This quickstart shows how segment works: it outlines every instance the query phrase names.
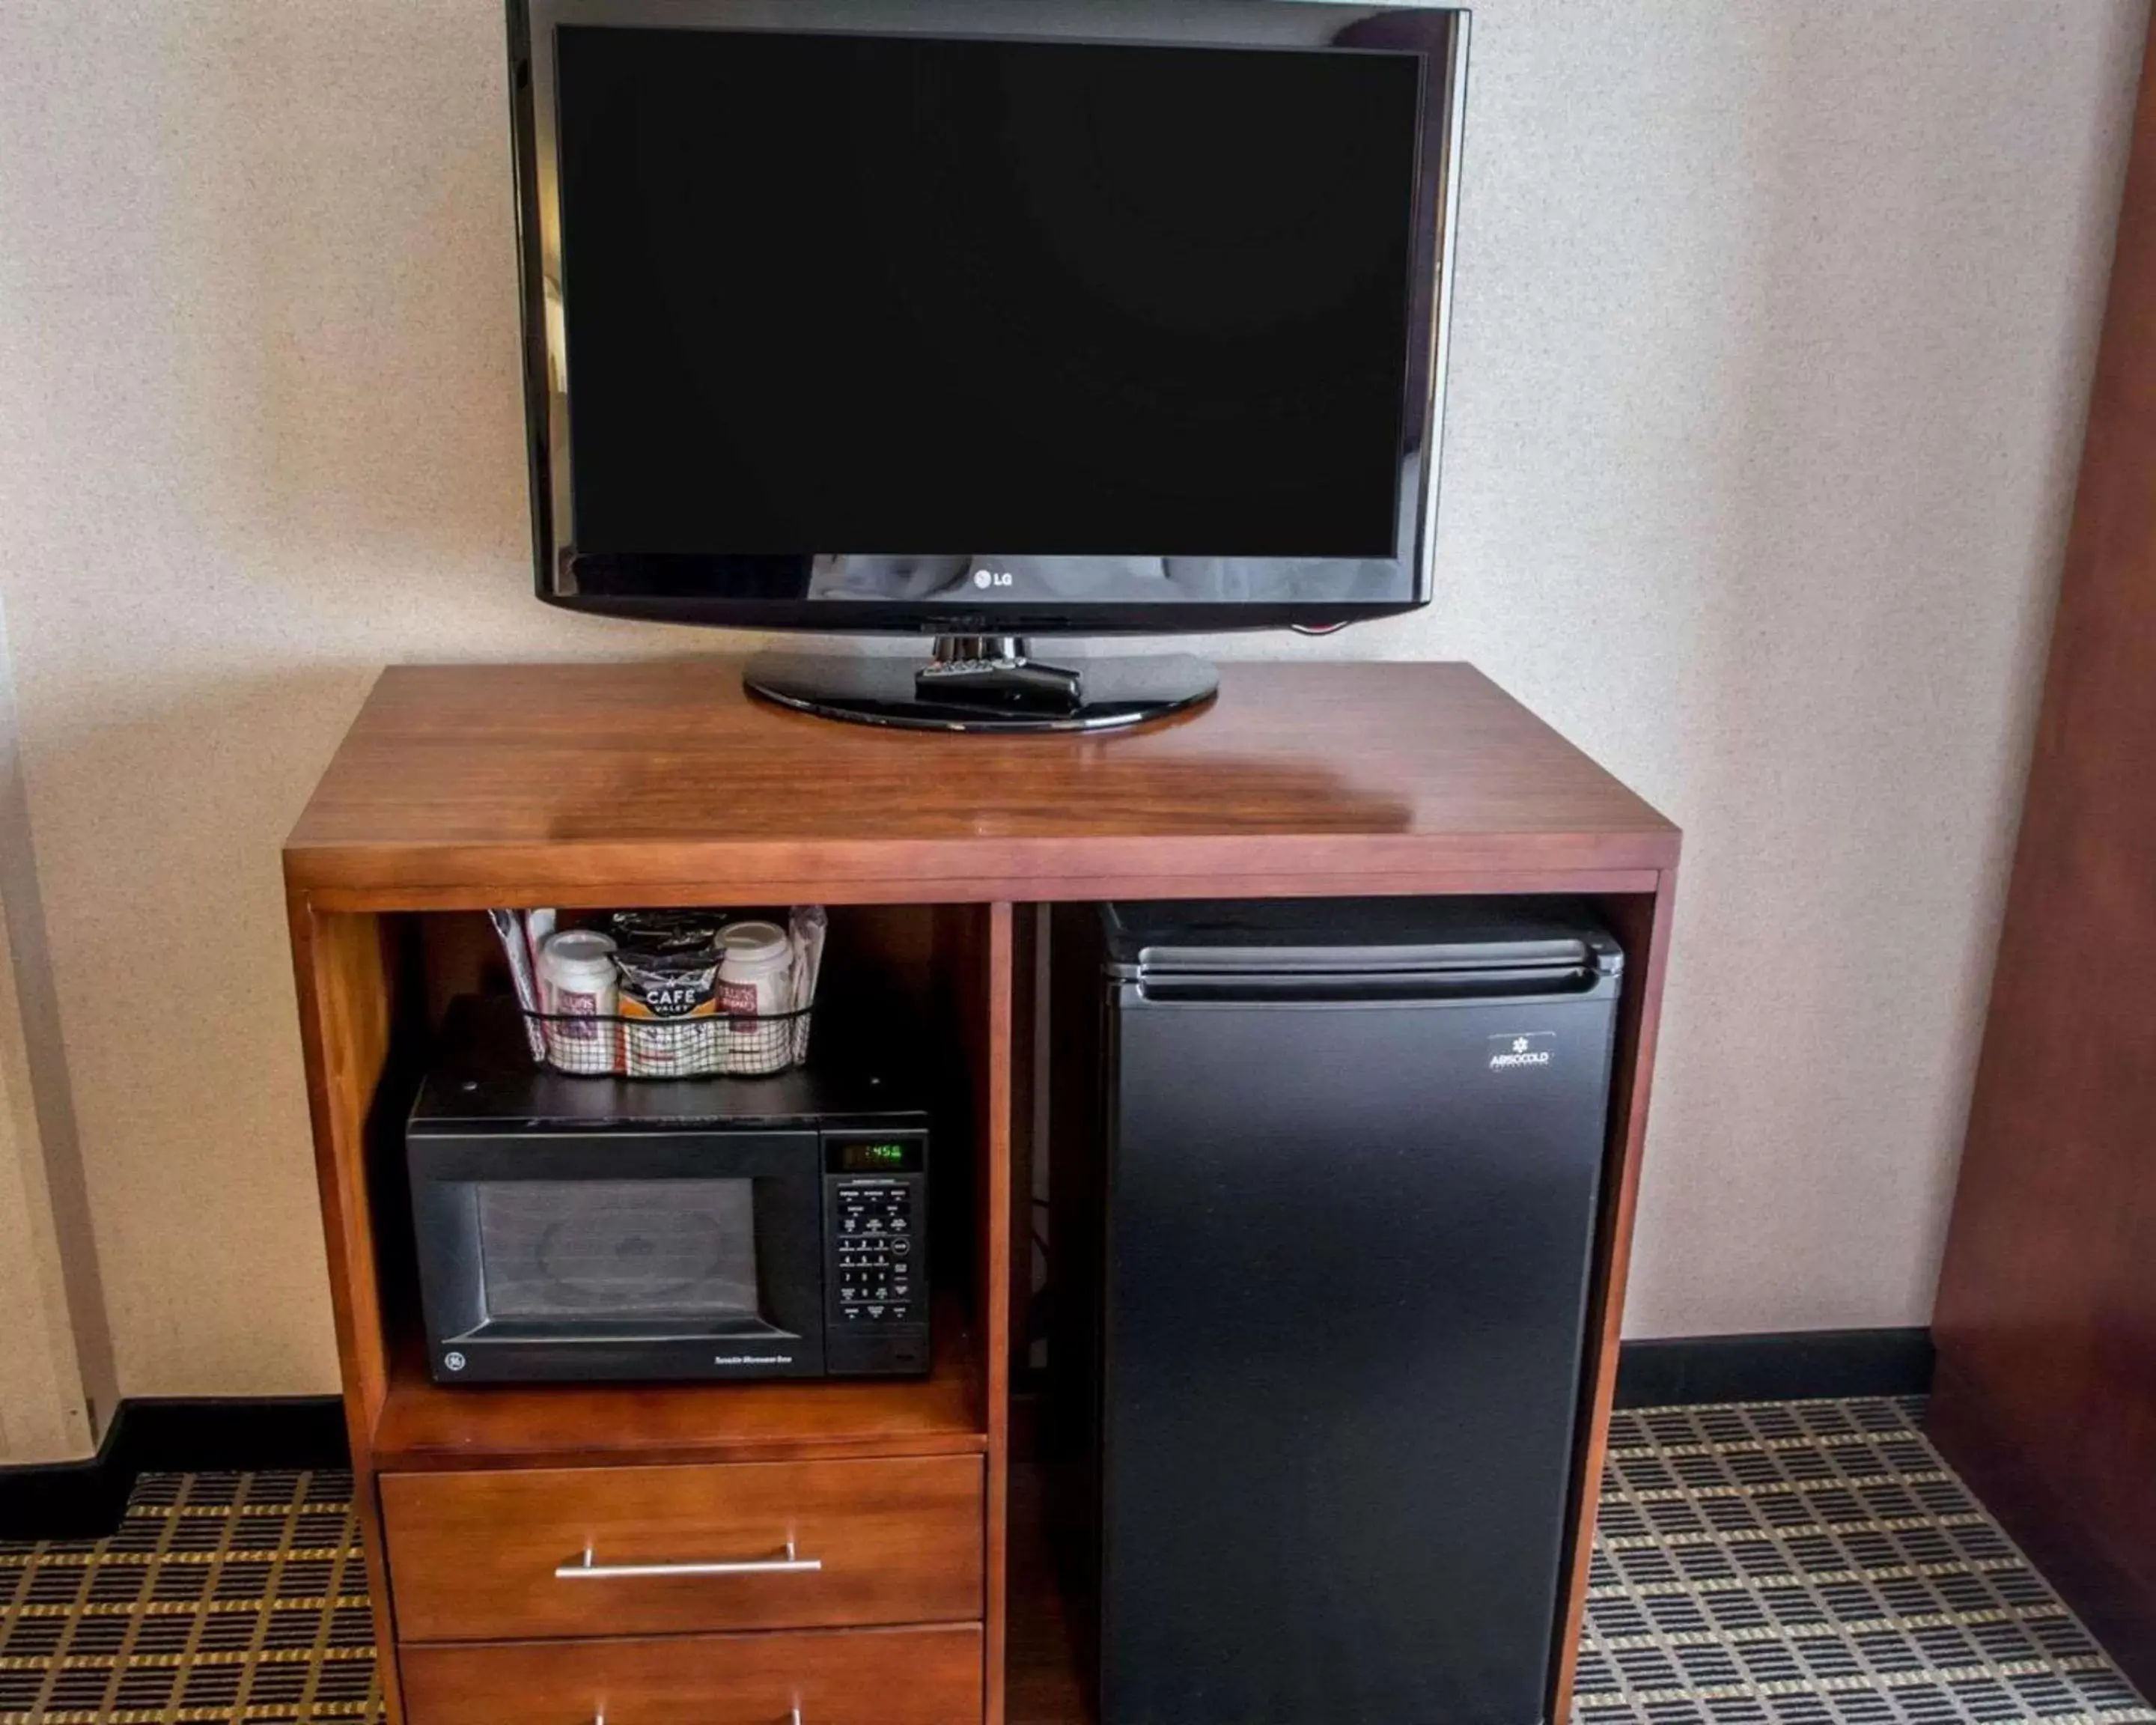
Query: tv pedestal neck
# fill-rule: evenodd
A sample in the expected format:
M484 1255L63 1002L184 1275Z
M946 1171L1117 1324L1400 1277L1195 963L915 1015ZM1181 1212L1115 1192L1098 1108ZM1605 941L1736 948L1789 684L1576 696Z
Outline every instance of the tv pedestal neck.
M901 657L766 654L749 660L742 677L750 693L784 707L841 721L908 729L967 732L1097 732L1124 728L1199 707L1214 699L1219 681L1214 666L1191 655L1173 654L1085 660L1075 668L1050 665L1031 658L1029 641L1016 635L937 635L927 665Z

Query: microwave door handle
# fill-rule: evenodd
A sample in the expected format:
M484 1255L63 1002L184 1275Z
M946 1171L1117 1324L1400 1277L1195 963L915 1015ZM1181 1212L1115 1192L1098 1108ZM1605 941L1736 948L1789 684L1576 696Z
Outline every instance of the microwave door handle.
M824 1568L821 1559L798 1556L794 1539L788 1538L783 1556L756 1559L676 1562L654 1563L599 1563L592 1548L588 1547L578 1561L557 1566L553 1574L558 1579L627 1579L817 1573Z

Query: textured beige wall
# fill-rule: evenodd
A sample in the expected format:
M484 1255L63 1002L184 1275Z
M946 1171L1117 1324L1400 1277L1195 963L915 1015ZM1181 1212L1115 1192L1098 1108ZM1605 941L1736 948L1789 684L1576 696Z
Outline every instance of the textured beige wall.
M60 1255L44 1173L35 1111L29 1101L27 1055L13 984L3 905L0 903L0 1465L48 1461L82 1455L93 1446L74 1353L71 1327L63 1291Z
M1486 1L1477 13L1438 604L1421 616L1317 644L1251 639L1224 651L1475 658L1671 812L1691 834L1631 1323L1640 1334L1921 1322L1928 1307L2101 298L2143 10L2128 0ZM276 845L378 665L391 660L683 653L695 639L556 614L528 598L499 11L491 0L8 0L0 30L0 588L13 624L37 848L70 1075L124 1387L131 1394L312 1390L334 1377L279 901Z
M42 963L42 916L30 849L4 608L0 609L0 1464L33 1463L89 1454L97 1437L89 1399L95 1394L107 1414L114 1405L106 1333L84 1186L64 1103L41 1119L37 1096L65 1091L65 1076L50 1021L48 968ZM19 948L12 934L24 927L31 937Z

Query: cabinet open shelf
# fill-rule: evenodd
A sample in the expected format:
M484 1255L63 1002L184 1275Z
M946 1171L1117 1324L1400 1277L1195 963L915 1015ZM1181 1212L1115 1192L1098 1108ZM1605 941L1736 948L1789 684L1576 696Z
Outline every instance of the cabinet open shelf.
M624 1466L983 1452L988 1441L978 1333L959 1299L948 1296L937 1305L934 1364L927 1378L808 1378L677 1384L593 1384L443 1387L432 1382L418 1347L401 1348L393 1358L388 1392L372 1445L380 1471L560 1466Z

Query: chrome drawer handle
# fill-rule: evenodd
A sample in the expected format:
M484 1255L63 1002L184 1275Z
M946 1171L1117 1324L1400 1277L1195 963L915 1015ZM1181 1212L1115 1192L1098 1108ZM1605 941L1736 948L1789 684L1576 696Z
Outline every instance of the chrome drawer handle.
M801 1709L797 1704L791 1711L786 1722L783 1722L783 1725L804 1725ZM593 1725L607 1725L606 1715L603 1710L595 1715Z
M620 1579L814 1573L823 1569L821 1559L798 1557L794 1539L788 1538L783 1558L726 1561L603 1564L596 1562L594 1550L588 1546L578 1561L558 1565L553 1574L557 1579Z

